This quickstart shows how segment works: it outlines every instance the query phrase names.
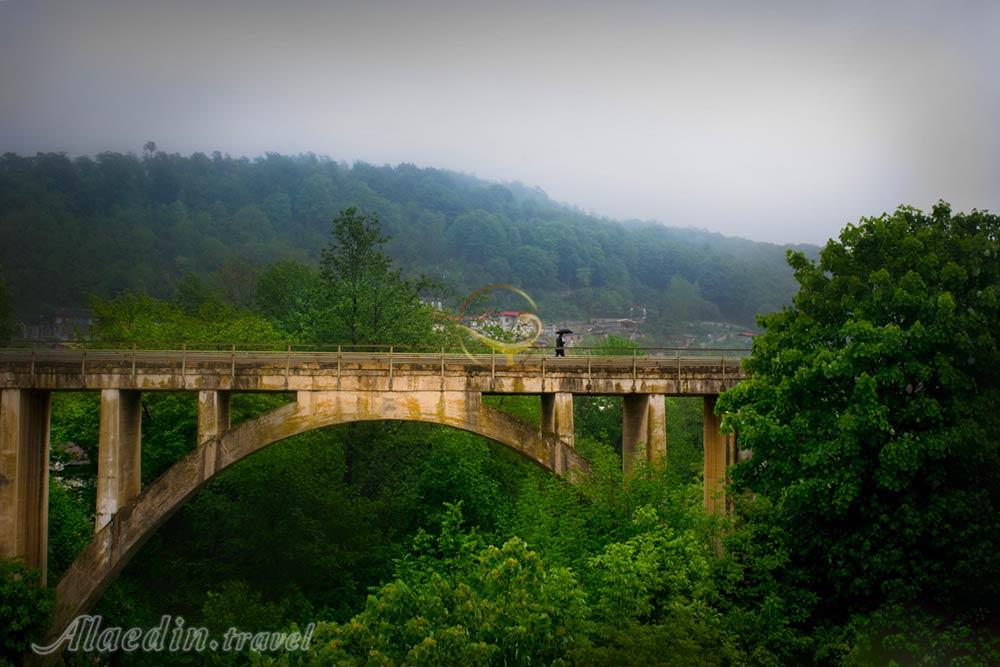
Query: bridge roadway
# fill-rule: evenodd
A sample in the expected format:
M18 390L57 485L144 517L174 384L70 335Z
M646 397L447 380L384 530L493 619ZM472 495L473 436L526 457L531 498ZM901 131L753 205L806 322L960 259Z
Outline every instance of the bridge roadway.
M437 390L524 394L560 393L606 395L647 394L717 396L743 378L740 362L745 350L705 350L651 349L625 356L597 356L584 349L571 348L569 357L553 357L550 351L534 348L518 355L396 351L318 351L156 350L71 348L67 349L0 349L0 388L56 390L84 390L115 389L149 391L223 390L228 391L319 391L330 390L396 392Z

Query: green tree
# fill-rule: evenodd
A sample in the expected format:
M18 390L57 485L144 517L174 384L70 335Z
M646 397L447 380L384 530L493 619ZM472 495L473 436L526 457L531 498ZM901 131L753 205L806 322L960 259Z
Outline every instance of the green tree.
M225 303L248 310L255 302L255 290L260 272L258 267L244 260L229 260L213 275L218 291Z
M668 477L676 484L696 482L703 469L703 401L702 397L681 396L667 398L667 415L668 439L666 470Z
M526 288L550 288L556 284L556 268L555 263L550 255L544 251L534 246L521 246L510 259L513 269L521 284Z
M92 298L91 305L97 321L91 332L91 337L106 344L135 343L150 347L181 344L219 344L262 343L282 340L283 336L270 322L259 315L224 304L209 293L200 291L201 281L193 279L182 284L195 287L183 293L181 302L164 301L145 294L128 292L112 299Z
M675 322L684 322L705 319L704 315L712 311L712 305L702 298L698 286L689 282L676 273L670 280L662 299L663 319Z
M292 215L291 198L284 192L277 192L267 197L263 203L263 210L269 220L273 223L276 228L280 228L286 226L291 221Z
M248 242L255 242L259 243L268 239L275 233L268 217L257 205L251 204L241 208L233 215L231 231L231 238L235 243Z
M174 290L173 302L180 306L187 315L195 315L207 307L216 307L221 305L221 298L215 290L197 275L193 273L187 273L178 280Z
M718 407L753 457L732 472L735 491L748 491L769 502L768 519L785 533L798 576L819 598L815 613L824 623L840 625L878 609L896 609L895 627L907 627L907 615L929 614L983 633L996 619L1000 588L1000 446L996 437L1000 424L1000 217L982 212L955 215L941 202L929 215L908 207L846 227L837 241L831 240L814 263L799 253L788 254L801 290L790 308L760 319L765 332L755 340L746 368L750 378L725 394ZM921 650L918 643L882 641L878 624L857 622L875 647L869 652L877 662L914 660Z
M309 297L316 293L318 285L318 274L314 269L299 262L285 261L272 264L266 267L257 280L254 306L257 311L281 329L289 333L299 334L303 316L309 311Z
M0 274L0 344L4 344L12 338L16 331L16 325L14 319L13 306L12 299Z
M333 222L331 243L322 251L320 296L322 307L315 312L312 326L315 337L324 342L341 342L355 344L415 344L429 341L432 336L432 313L419 299L420 284L403 278L384 251L384 245L389 238L382 234L377 216L361 214L356 208L347 208Z
M317 628L315 656L319 661L341 664L506 664L510 665L551 664L586 643L586 607L584 593L569 569L549 566L521 540L513 537L500 547L485 544L477 534L459 531L460 514L453 508L435 539L422 532L415 540L415 555L401 564L398 578L370 597L364 611L344 625L322 624Z
M20 664L23 656L29 652L30 643L40 639L46 628L51 610L51 591L39 585L38 572L27 568L17 561L0 558L0 665L11 665Z
M49 479L49 497L48 516L49 530L48 553L48 580L55 582L83 549L93 536L93 516L86 504L78 497L78 493L59 478L54 475Z
M472 262L482 265L491 258L506 255L508 251L508 236L502 219L497 216L489 214L481 210L477 210L458 216L455 220L450 230L450 235L454 238L457 251L468 258Z
M732 636L727 636L720 616L708 601L714 591L712 566L714 559L710 546L703 536L689 526L672 525L660 518L655 510L648 506L637 508L632 518L638 533L625 541L611 543L588 563L595 579L594 594L591 607L597 619L599 641L595 647L581 652L580 661L586 664L645 665L718 665L735 662L736 651Z
M636 342L621 336L609 335L593 346L592 354L598 356L641 356L645 353Z

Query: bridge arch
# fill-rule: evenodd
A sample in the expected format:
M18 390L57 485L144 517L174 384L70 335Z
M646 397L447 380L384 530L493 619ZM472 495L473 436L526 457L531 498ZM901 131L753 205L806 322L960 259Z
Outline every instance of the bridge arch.
M589 464L573 448L554 434L544 432L503 412L483 405L478 392L418 392L396 393L376 392L300 391L295 401L231 428L204 441L147 487L131 502L120 508L70 565L55 588L55 606L48 636L50 640L58 637L75 617L90 610L110 584L155 531L209 481L222 471L267 446L301 433L338 424L383 420L413 421L445 425L477 434L509 447L540 466L557 474L571 477L586 473Z

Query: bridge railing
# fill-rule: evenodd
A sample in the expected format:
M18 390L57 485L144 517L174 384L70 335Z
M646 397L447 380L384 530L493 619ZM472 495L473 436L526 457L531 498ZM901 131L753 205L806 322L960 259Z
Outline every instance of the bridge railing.
M547 368L553 372L618 373L654 373L694 371L708 367L721 374L738 373L749 350L734 348L696 348L656 347L623 349L609 355L605 347L577 346L565 348L566 356L556 357L552 347L531 346L512 355L494 350L473 352L441 346L254 344L197 343L193 344L164 341L157 347L110 343L106 341L77 341L48 347L38 346L0 349L0 370L34 376L39 369L82 376L90 372L112 372L126 367L133 376L138 372L171 373L183 376L190 373L221 373L231 375L278 367L287 375L291 366L361 373L366 375L387 373L391 378L394 368L411 372L451 372L486 371L491 373L528 370L545 374Z
M469 354L473 356L510 356L505 352L482 345L469 345L464 348L458 345L329 344L316 344L278 341L270 342L188 342L173 340L150 340L139 343L107 340L15 340L7 342L0 352L20 350L87 352L110 351L157 351L165 353L175 352L302 353L381 354L408 355ZM606 347L574 345L563 348L567 357L694 357L717 358L724 353L727 358L735 359L749 356L750 350L746 348L720 347L705 348L652 346L610 350ZM514 357L554 356L554 347L550 345L535 345L516 350Z

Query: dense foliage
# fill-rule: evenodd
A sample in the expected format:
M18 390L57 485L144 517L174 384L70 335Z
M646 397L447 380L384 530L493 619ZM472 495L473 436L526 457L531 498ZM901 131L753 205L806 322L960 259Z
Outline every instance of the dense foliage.
M256 159L146 152L143 157L114 153L73 159L57 154L0 156L0 262L10 282L19 315L28 319L58 306L85 306L88 293L110 298L127 289L166 298L189 273L218 284L230 300L248 306L258 271L269 263L292 260L316 267L332 217L351 205L378 215L391 240L385 248L411 274L426 274L462 294L490 283L513 283L532 292L546 317L626 316L633 303L648 307L652 323L719 318L750 323L755 313L770 311L789 301L795 288L780 247L636 221L624 226L556 204L539 191L515 184L498 185L456 173L407 165L378 167L362 163L350 166L309 155L291 157L272 154Z
M45 629L51 607L51 591L39 586L38 572L26 568L20 563L0 558L0 640L0 666L20 664L21 657L27 653L31 638L36 637Z
M648 505L636 510L626 540L605 545L595 553L585 552L580 580L569 567L550 563L558 558L531 550L523 540L514 536L496 547L475 532L459 531L460 514L453 506L435 539L420 531L409 556L397 565L397 579L370 596L363 611L346 624L320 624L312 657L331 664L573 664L721 664L738 653L721 620L706 599L711 589L712 557L705 539L694 527L666 522ZM672 508L683 512L683 503ZM672 504L676 499L658 499Z
M4 281L2 275L0 275L0 344L6 343L15 333L15 326L13 301Z
M863 638L858 650L877 662L933 656L933 662L986 646L993 635L993 660L1000 658L996 637L1000 597L1000 420L1000 217L979 212L955 215L942 202L928 215L909 208L849 226L823 249L817 264L791 254L800 290L791 307L763 319L766 333L755 340L748 366L752 378L726 394L719 404L754 458L733 471L734 487L767 502L766 518L784 533L785 548L795 556L790 573L815 595L808 622L815 628L855 626Z
M998 664L1000 447L997 443L1000 303L1000 218L982 213L955 215L942 203L928 215L907 208L851 226L814 261L790 255L800 290L791 307L765 318L747 367L752 375L718 402L752 459L732 469L733 514L711 518L701 510L701 400L668 398L669 445L666 465L642 465L625 480L620 462L622 401L605 396L574 399L575 443L591 464L591 475L573 484L553 477L513 452L468 433L415 423L352 424L307 433L267 448L219 474L154 535L96 608L110 625L153 627L168 612L220 635L231 625L250 632L317 624L309 651L283 654L115 655L118 664L284 664L879 665ZM320 344L377 341L380 335L438 344L443 336L417 298L418 286L392 267L377 218L348 209L334 219L321 270L285 261L257 271L253 300L193 277L178 282L168 300L133 293L95 301L100 336L146 345L170 336L205 343L224 330L239 341L288 339ZM196 404L190 395L146 393L143 398L143 480L148 483L195 445ZM50 484L50 559L53 581L89 538L93 509L93 469ZM88 394L58 394L53 403L53 450L61 461L70 439L93 458L97 437L97 400ZM13 620L3 640L19 647L43 623L48 598L9 565L0 609ZM527 422L539 423L538 397L494 395L483 400ZM234 423L265 413L291 397L235 394ZM609 339L606 354L639 354L628 340ZM379 283L381 299L369 299L358 285Z

